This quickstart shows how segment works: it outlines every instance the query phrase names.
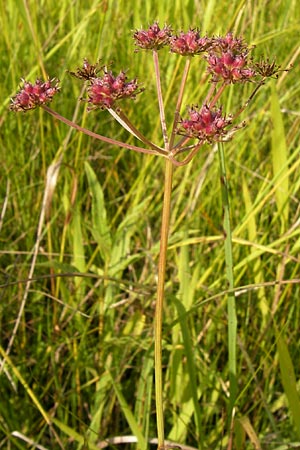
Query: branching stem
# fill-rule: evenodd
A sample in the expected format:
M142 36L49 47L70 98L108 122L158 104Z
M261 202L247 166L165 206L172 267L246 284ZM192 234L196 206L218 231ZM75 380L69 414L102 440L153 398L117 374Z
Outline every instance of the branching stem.
M57 119L69 126L91 137L113 145L117 146L131 150L141 153L159 155L167 157L167 154L158 153L158 151L142 148L106 137L93 132L71 121L45 105L40 106L50 114Z

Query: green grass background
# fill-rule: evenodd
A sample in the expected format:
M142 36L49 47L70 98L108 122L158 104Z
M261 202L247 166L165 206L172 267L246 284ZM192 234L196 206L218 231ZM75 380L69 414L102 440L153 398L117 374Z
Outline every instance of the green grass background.
M163 178L163 160L155 157L132 153L80 135L38 110L25 115L8 112L9 103L23 77L31 81L46 74L61 79L62 90L53 103L53 108L70 119L76 111L76 121L99 133L129 142L135 142L106 112L86 112L86 105L80 101L81 85L66 72L82 65L83 58L111 63L114 71L128 70L129 79L137 76L147 90L133 103L123 107L137 127L153 141L162 144L151 54L133 51L132 31L156 21L171 24L175 30L197 27L207 34L224 34L230 29L256 46L255 55L276 59L283 69L294 63L290 73L283 72L260 90L243 115L248 125L225 145L232 209L234 264L238 322L238 395L235 425L234 449L284 449L300 447L299 346L300 301L299 296L300 231L299 226L299 134L300 106L299 48L300 14L298 0L142 1L62 1L0 0L0 110L1 209L0 234L0 318L2 359L20 308L36 242L48 167L63 155L55 189L47 208L34 274L17 336L0 378L0 449L94 449L105 438L135 434L139 439L138 448L146 448L146 439L156 437L153 380L153 322ZM206 146L187 167L175 169L170 242L168 257L163 353L166 438L196 448L201 438L206 449L227 449L226 412L228 389L226 288L222 231L222 208L216 149ZM160 58L167 119L171 124L183 61L163 50ZM201 104L206 92L204 63L194 58L183 104ZM227 96L224 108L233 112L247 100L253 86L234 87ZM14 432L20 433L41 446L27 443ZM99 226L107 239L100 237Z

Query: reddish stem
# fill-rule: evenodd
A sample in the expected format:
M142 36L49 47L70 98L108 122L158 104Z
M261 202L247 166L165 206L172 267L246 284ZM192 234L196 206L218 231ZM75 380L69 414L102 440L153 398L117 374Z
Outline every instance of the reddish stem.
M58 113L47 106L42 104L42 108L54 117L69 126L91 137L113 145L114 145L131 150L141 153L157 155L160 155L167 158L167 155L161 154L154 150L145 149L130 144L124 143L108 137L100 135L80 126L77 124L62 116Z

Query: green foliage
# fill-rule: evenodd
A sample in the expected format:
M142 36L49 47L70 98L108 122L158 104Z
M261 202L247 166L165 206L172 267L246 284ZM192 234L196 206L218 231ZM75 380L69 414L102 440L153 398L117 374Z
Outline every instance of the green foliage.
M272 84L271 111L272 125L272 156L273 164L274 182L276 179L276 188L275 195L278 214L282 222L282 232L285 230L289 215L288 205L289 191L288 167L287 163L288 155L283 119L281 114L279 101L274 82Z
M101 255L104 261L109 263L109 259L111 251L111 238L109 229L107 221L107 216L106 212L103 192L101 187L97 180L96 175L88 163L86 161L85 166L86 173L88 180L88 182L92 197L91 213L92 219L92 227L91 229L93 237L97 244Z
M296 378L293 364L288 348L283 338L279 335L277 346L278 350L279 360L281 375L282 382L284 389L290 408L290 410L295 429L295 432L298 439L300 438L300 399L299 394L297 388Z
M141 52L134 53L131 31L158 20L179 30L199 26L204 33L219 34L232 30L256 46L255 55L274 56L283 69L294 63L291 72L280 72L272 86L263 86L242 115L248 124L225 147L233 225L233 254L238 326L237 374L238 388L234 445L235 449L294 449L299 439L299 263L299 195L300 179L299 140L300 108L299 45L300 17L298 1L189 1L130 2L109 0L26 2L9 0L0 2L0 48L1 172L0 257L1 261L0 320L2 359L16 321L30 267L42 206L47 168L62 158L58 179L46 214L32 283L11 353L0 376L0 447L11 449L34 448L34 442L48 449L92 449L107 438L137 433L141 449L147 440L156 436L153 382L153 322L162 193L162 160L105 145L73 131L39 110L17 115L8 111L9 99L16 92L21 76L33 82L36 77L57 76L63 86L53 105L54 109L95 132L132 143L137 143L105 112L86 112L79 83L66 72L82 65L83 58L108 64L113 60L113 71L127 70L130 79L136 76L146 89L132 105L125 103L124 109L137 128L157 144L162 144L151 55ZM206 147L188 167L175 169L166 293L163 363L167 438L194 447L203 439L204 448L227 449L224 414L228 397L228 378L226 284L223 246L221 196L216 148ZM160 53L163 88L169 128L184 62L164 50ZM201 104L205 95L203 67L194 57L183 104ZM254 86L246 85L233 90L227 101L228 112L234 112L248 100ZM30 440L28 444L14 433L19 432ZM278 338L278 330L284 329L285 337Z

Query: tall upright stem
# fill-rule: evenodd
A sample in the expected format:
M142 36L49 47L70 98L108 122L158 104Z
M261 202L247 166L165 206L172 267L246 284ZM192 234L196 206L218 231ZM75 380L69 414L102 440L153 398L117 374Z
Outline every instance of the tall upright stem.
M158 267L158 274L157 295L155 317L155 387L156 409L157 423L158 445L158 449L164 449L164 424L163 401L162 359L162 331L163 307L165 284L166 262L169 231L169 227L171 207L172 177L173 173L173 165L171 161L166 160L165 167L164 194L162 214L159 260Z

